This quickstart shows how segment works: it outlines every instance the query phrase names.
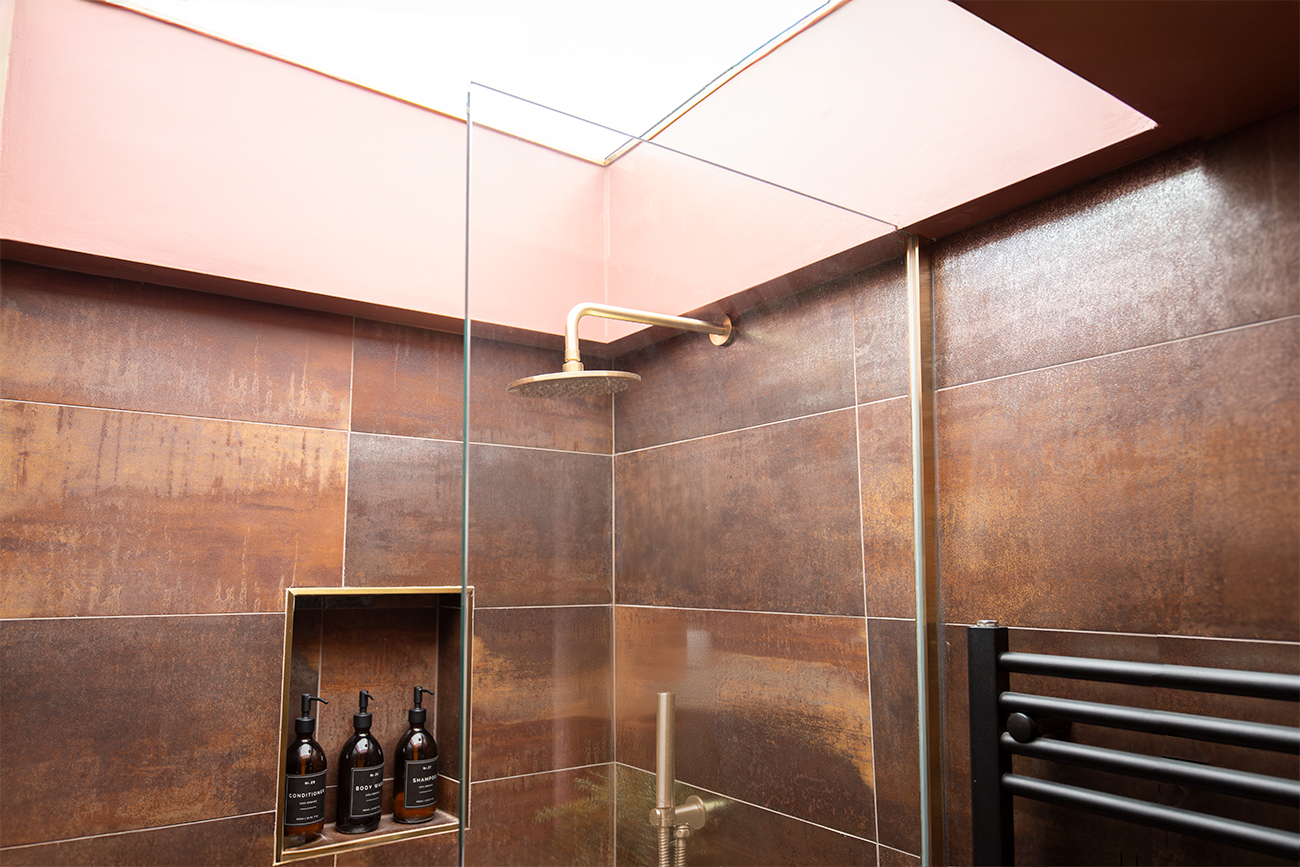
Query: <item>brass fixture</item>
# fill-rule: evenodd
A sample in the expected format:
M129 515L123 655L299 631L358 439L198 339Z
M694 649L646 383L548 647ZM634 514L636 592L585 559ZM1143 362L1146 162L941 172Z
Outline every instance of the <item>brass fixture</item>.
M717 346L727 346L734 337L730 318L724 315L721 323L715 324L701 320L594 303L581 303L571 308L566 319L565 356L562 372L527 377L516 380L506 388L509 393L522 396L545 397L562 397L610 394L623 391L640 381L640 375L624 371L600 370L586 371L579 356L578 323L585 315L709 334L712 343Z
M658 867L686 867L686 839L692 831L703 828L707 818L707 811L703 800L695 795L689 796L682 806L674 806L675 768L675 735L674 731L675 693L662 692L658 694L656 740L656 806L649 811L649 823L658 830Z

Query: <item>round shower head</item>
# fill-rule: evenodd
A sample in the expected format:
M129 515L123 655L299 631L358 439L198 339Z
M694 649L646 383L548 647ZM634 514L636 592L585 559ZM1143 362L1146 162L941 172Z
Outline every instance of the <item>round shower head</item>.
M521 378L511 383L507 389L510 394L533 397L564 397L605 395L623 391L642 380L639 375L630 372L609 370L578 370L553 373Z

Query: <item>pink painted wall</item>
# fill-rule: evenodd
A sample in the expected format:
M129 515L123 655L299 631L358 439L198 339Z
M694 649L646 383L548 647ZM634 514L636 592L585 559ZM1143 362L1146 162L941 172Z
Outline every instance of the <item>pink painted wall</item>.
M460 121L120 8L88 0L0 0L0 26L12 11L13 29L0 139L0 239L457 318L464 314L465 126ZM1006 37L944 0L854 0L737 77L668 129L660 141L687 152L905 225L1137 132L1145 120L1036 55L1015 57ZM889 227L656 148L642 147L605 169L505 135L484 132L475 138L470 315L477 320L559 334L570 305L595 300L674 313L692 310L883 234ZM584 326L588 339L615 339L630 325ZM880 62L891 69L890 83L879 82Z

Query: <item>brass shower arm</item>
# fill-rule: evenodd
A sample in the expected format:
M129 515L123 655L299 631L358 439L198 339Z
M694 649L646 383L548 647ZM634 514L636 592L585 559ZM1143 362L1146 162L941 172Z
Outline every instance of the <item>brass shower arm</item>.
M595 303L580 303L572 308L567 315L565 335L565 359L563 370L567 372L580 371L584 369L580 360L578 330L579 321L584 315L708 334L714 345L723 346L730 342L732 335L731 319L724 315L720 324L715 324L701 320Z

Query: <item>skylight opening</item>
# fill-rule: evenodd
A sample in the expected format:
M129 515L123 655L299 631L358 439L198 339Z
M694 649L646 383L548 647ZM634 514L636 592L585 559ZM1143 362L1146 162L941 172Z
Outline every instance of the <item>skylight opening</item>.
M602 164L614 159L639 138L650 138L723 83L848 0L649 0L635 3L604 0L457 0L108 0L115 3L464 120L471 81L593 123L566 125L563 133L529 124L549 113L524 111L519 117L493 116L489 123L507 132Z

